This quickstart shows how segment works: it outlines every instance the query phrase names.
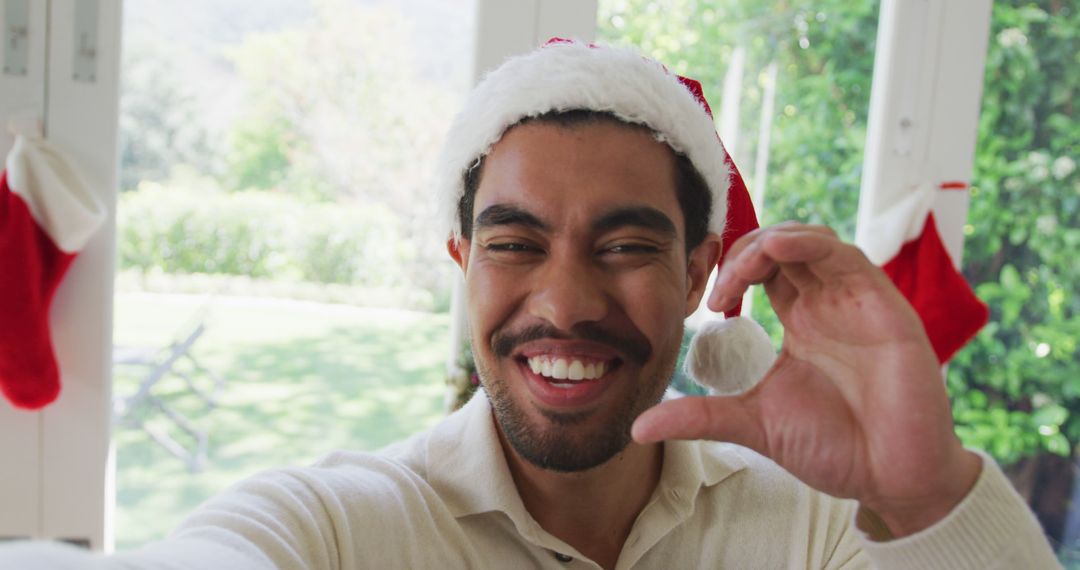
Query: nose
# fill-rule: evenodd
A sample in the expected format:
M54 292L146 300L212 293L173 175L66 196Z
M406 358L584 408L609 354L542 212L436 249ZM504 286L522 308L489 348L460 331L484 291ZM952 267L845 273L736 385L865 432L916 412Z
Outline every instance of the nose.
M535 272L528 303L530 315L543 319L559 330L570 331L575 325L585 322L596 322L601 320L607 315L609 299L604 289L604 279L592 273L589 261L573 254L561 254L552 252L539 270Z

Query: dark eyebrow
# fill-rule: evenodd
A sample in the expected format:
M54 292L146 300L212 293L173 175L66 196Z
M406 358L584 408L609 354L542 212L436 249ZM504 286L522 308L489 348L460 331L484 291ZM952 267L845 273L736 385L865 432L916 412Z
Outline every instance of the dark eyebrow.
M481 229L495 226L518 225L543 230L549 229L547 224L534 215L516 206L497 204L488 207L477 216L474 222L474 228Z
M621 208L608 212L595 220L592 225L593 232L604 233L625 226L634 226L663 233L672 238L676 237L677 232L674 224L669 217L655 208L643 206Z

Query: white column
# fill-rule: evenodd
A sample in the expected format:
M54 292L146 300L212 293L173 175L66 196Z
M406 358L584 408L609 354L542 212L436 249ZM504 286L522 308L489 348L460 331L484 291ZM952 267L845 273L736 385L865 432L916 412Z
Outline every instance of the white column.
M41 530L41 514L39 508L41 497L41 454L40 441L42 414L15 410L6 400L0 399L0 465L0 537L37 536ZM17 49L26 49L27 63L26 68L0 70L0 163L6 157L14 142L7 129L8 120L14 116L43 117L45 113L45 92L47 29L47 6L45 2L26 2L27 27L19 42L24 44ZM19 24L7 21L7 5L0 0L0 60L11 49L8 31L11 26L24 27Z
M990 30L991 0L975 0L954 3L948 0L883 0L881 7L859 208L858 227L866 233L872 213L903 198L906 192L919 183L937 184L947 181L969 181L973 164L987 44ZM967 192L939 192L933 208L941 237L955 264L960 264L968 200Z
M474 82L510 56L532 50L553 36L586 41L595 40L597 21L597 0L477 0L473 74Z
M26 77L0 76L0 111L29 107L41 112L47 139L67 155L110 211L108 220L79 255L62 282L52 306L50 323L63 385L59 399L39 413L16 412L3 402L0 408L0 535L87 541L95 550L107 548L107 517L112 505L110 452L111 411L110 406L112 314L115 237L114 215L117 183L121 0L30 0L33 16L30 32L32 64ZM97 34L76 38L76 16L78 3L84 11L97 4L97 12L90 11ZM93 77L75 78L76 49L93 50ZM10 146L9 138L0 138L4 151Z
M720 111L719 124L720 136L726 150L733 160L738 158L740 126L740 110L742 99L742 84L744 73L746 49L742 46L735 46L725 74Z
M94 549L111 548L110 516L114 500L111 485L113 469L110 458L111 424L111 370L113 291L115 268L115 209L118 180L118 127L122 0L97 0L95 53L96 67L92 80L75 78L75 57L82 41L75 33L77 5L88 0L51 0L47 113L49 140L69 153L109 211L107 221L81 253L57 293L52 312L53 336L65 385L57 402L43 412L42 441L42 537L88 538Z
M776 61L771 61L764 72L763 101L760 114L758 142L755 157L754 174L752 180L751 199L760 224L764 223L763 219L767 189L767 175L771 144L771 132L775 110L775 98L778 76L778 66ZM755 287L750 287L743 296L742 314L752 316L754 293Z

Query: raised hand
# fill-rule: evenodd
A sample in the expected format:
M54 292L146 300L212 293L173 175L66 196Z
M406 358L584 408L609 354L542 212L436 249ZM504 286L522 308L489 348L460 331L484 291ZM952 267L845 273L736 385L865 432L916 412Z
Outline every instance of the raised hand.
M720 271L708 307L719 312L736 303L750 285L761 282L785 330L783 346L775 364L755 388L739 396L686 398L662 403L638 417L632 437L641 443L672 439L710 439L741 444L767 456L810 486L834 496L855 499L878 515L897 537L913 533L943 518L969 492L980 472L980 458L963 449L953 432L949 405L936 358L917 315L885 275L855 247L841 242L829 228L789 223L755 231L736 242Z

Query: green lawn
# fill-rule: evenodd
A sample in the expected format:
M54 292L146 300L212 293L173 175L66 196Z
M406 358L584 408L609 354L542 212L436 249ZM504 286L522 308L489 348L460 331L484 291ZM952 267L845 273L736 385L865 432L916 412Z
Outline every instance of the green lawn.
M184 391L184 384L175 378L160 383L157 392L210 433L208 466L195 474L138 428L122 427L115 429L117 465L116 548L125 550L164 536L197 505L230 484L257 471L274 466L305 464L334 449L374 450L430 426L442 416L443 375L449 320L447 315L256 298L218 297L208 300L200 296L135 293L116 294L115 340L118 345L165 346L207 308L207 330L194 347L195 357L226 380L217 408L211 409ZM114 392L127 395L136 389L137 372L118 368ZM159 427L171 427L161 414L151 411L145 417ZM169 429L179 441L185 441L179 431Z

